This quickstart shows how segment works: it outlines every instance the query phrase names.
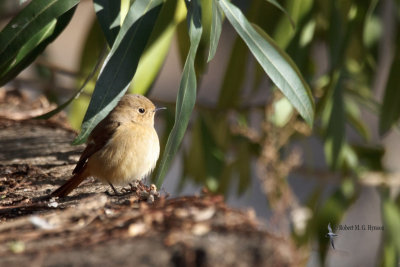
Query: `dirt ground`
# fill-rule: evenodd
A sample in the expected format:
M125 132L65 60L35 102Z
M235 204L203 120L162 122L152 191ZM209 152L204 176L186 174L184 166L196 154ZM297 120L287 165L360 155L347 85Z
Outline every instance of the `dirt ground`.
M296 249L289 241L268 233L267 228L258 221L253 211L249 210L245 211L231 208L226 205L222 196L214 195L203 192L195 196L180 197L168 196L167 192L160 191L161 196L151 203L147 199L150 188L143 183L125 196L111 196L105 193L110 188L90 178L83 183L67 197L62 199L45 199L47 195L69 178L84 146L70 146L77 133L68 128L64 115L59 115L49 121L25 120L34 113L50 107L42 100L27 103L23 96L13 92L0 94L0 266L111 266L119 264L123 266L292 266L304 263L304 259L295 258Z

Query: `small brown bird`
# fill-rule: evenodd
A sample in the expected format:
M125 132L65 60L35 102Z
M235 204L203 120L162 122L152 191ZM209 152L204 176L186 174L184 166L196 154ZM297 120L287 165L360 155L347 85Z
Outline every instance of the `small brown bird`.
M97 178L101 181L110 185L116 194L118 193L113 185L124 185L143 178L153 170L156 164L159 154L160 149L158 136L154 128L154 120L155 112L161 108L156 108L152 102L144 96L127 94L123 96L115 108L97 125L89 136L87 146L83 152L73 172L73 176L64 184L52 193L49 197L62 197L66 196L86 178L92 176Z

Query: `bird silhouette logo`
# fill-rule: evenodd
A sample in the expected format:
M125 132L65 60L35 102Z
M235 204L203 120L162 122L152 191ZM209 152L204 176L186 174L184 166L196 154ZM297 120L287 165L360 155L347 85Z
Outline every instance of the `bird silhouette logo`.
M338 234L333 233L330 222L328 225L328 231L330 231L326 234L327 235L325 236L330 238L330 242L333 249L335 249L334 243L334 239L333 238L339 235L336 235Z

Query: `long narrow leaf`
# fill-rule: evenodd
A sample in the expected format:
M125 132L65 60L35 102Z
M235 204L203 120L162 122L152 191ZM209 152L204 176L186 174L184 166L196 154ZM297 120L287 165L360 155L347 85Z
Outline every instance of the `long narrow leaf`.
M78 4L80 0L36 0L27 5L17 16L12 19L0 33L0 69L4 69L17 55L19 50L38 32L40 31L53 20L58 18Z
M154 28L142 57L140 60L137 70L129 90L131 92L139 94L147 94L149 89L154 82L166 58L171 45L177 24L184 20L186 16L186 10L184 2L180 0L169 0L164 5L159 15Z
M292 104L306 121L311 126L314 116L314 105L311 93L309 88L295 65L283 51L277 47L271 38L265 32L262 36L260 28L258 33L237 7L226 0L220 0L218 3L224 12L227 18L237 32L245 42L252 53L269 77L289 100Z
M295 24L293 20L289 14L285 9L286 8L284 8L275 0L265 0L276 7L280 10L286 15L290 22L290 25L291 23L293 29L295 29Z
M387 85L385 92L383 101L380 112L379 125L379 132L381 136L388 132L393 125L399 120L400 116L400 104L399 106L400 98L400 89L399 91L400 77L399 73L400 69L400 51L397 51L397 55L394 60L392 64L390 73Z
M26 27L36 30L32 32L15 32L15 34L20 36L9 36L9 39L15 40L10 42L7 39L7 34L14 34L12 30L21 26L21 21L28 20L29 16L26 12L22 11L26 16L25 20L18 15L6 26L0 34L0 47L2 47L3 51L0 56L5 61L0 61L0 82L0 86L11 80L36 59L52 41L56 39L69 23L74 13L76 5L72 7L58 17L52 16L52 14L47 14L46 20L48 19L49 23L43 26L41 21L37 26L37 21L33 20L31 25L27 25ZM11 47L7 46L7 43L12 46Z
M40 45L43 42L52 35L55 29L57 22L56 18L49 23L49 24L45 26L38 32L33 35L32 38L25 43L18 52L14 59L6 68L0 75L0 80L3 80L3 83L8 81L5 79L2 78L4 77L9 77L15 67L19 65L20 62L24 60L31 52L36 50Z
M210 44L209 53L207 61L210 62L215 55L219 41L220 36L222 27L222 12L217 2L217 0L213 0L212 5L212 21L210 39Z
M115 106L127 90L136 71L138 63L149 38L160 10L163 4L163 0L137 0L131 7L109 54L104 63L82 125L82 131L73 143L76 144L82 143L85 141L92 130Z
M234 43L229 59L219 95L218 106L222 108L235 107L239 105L241 97L241 90L244 84L246 73L246 63L249 57L249 53L243 41L238 37L237 37Z
M329 112L326 129L325 146L326 159L331 168L335 169L339 167L341 162L343 158L343 154L345 142L345 109L343 101L343 92L342 88L343 84L343 78L341 73L338 71L333 74L332 85L332 96L330 97L327 112Z
M93 0L94 7L98 21L106 38L108 44L111 48L120 29L120 6L121 2L113 0Z
M81 93L82 93L86 86L93 77L98 70L102 61L104 58L106 50L106 46L104 46L104 47L100 54L98 58L98 60L92 70L86 78L83 83L80 87L73 95L73 96L64 103L60 105L56 108L55 109L44 114L36 117L33 119L48 119L58 113L70 104L73 100L78 98Z
M400 209L396 202L391 199L388 192L384 191L382 195L383 200L382 201L382 214L384 225L384 230L385 243L393 243L397 253L400 253L400 235L398 234L400 230L400 223L399 225L400 217Z
M158 170L156 182L157 186L160 187L163 181L165 175L171 163L173 158L176 153L185 133L196 99L196 88L197 86L196 75L194 67L194 62L202 34L201 15L198 0L191 0L190 2L186 2L188 10L189 35L191 44L184 67L177 98L175 118L175 122L167 142Z
M71 126L75 129L80 130L82 122L90 101L90 97L94 90L97 79L99 75L100 69L109 51L107 42L98 20L94 20L90 29L83 43L83 48L80 54L79 72L80 76L75 83L77 87L83 87L80 85L84 84L84 80L94 69L94 65L99 65L98 70L96 70L92 77L82 89L82 93L71 104L68 115Z

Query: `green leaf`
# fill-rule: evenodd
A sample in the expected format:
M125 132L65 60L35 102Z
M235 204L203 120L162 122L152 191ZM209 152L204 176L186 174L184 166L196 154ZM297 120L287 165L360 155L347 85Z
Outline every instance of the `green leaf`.
M31 2L16 16L10 21L0 33L0 69L4 70L16 57L21 48L25 46L34 36L55 19L57 19L77 5L80 0L37 0Z
M39 116L38 116L33 119L48 119L56 114L62 110L66 107L74 100L78 98L81 93L82 93L86 86L89 82L94 76L99 68L103 58L105 55L106 47L103 47L105 48L101 51L96 64L95 65L92 70L86 78L83 83L78 90L74 93L72 97L71 97L64 103L58 106L58 107L51 111Z
M329 245L329 240L325 236L327 228L329 222L333 227L337 226L350 206L354 201L357 197L356 192L354 189L354 183L351 178L347 178L342 181L341 188L335 190L335 192L326 199L324 203L321 204L321 200L320 198L315 211L315 215L312 219L310 223L312 228L313 233L318 241L319 245L319 254L321 263L325 261L327 251L326 249Z
M146 94L148 90L155 80L165 60L171 45L173 35L178 24L185 19L186 9L183 1L175 0L171 0L166 2L159 14L155 27L151 35L148 43L140 61L135 75L129 90L130 92L140 94Z
M249 145L248 143L244 141L240 141L238 145L237 159L235 165L237 173L238 171L239 176L239 180L237 189L237 193L239 196L241 195L248 189L251 182L251 171L250 167L251 157L249 149Z
M121 2L118 0L93 0L94 7L96 14L98 20L103 32L110 47L112 46L117 36L120 29L120 12Z
M390 73L389 78L385 92L380 112L379 125L379 132L381 136L388 132L393 125L399 120L400 116L400 92L399 88L400 82L400 53L398 50L397 53L398 54L392 64Z
M332 85L332 97L328 101L328 107L326 107L326 112L328 112L327 121L326 132L325 149L326 157L327 161L332 168L336 169L339 165L343 147L345 140L345 124L344 107L342 89L342 75L338 72L333 73Z
M248 51L244 43L240 38L237 37L232 49L225 73L224 78L219 95L218 103L218 107L224 108L231 107L235 107L239 105L240 101L240 93L244 83L245 79L246 69L246 65L248 57Z
M0 58L5 61L0 61L0 86L8 82L16 76L25 68L35 60L38 55L42 53L49 43L50 44L63 31L70 21L75 10L74 6L68 9L64 13L57 17L52 14L47 14L48 10L44 11L45 17L38 15L43 21L45 18L48 23L43 25L42 21L30 18L31 13L35 11L32 9L38 6L32 7L30 4L6 26L0 34L0 49L4 49L0 53ZM25 27L33 30L33 32L26 32L25 30L13 31L22 27L23 27L22 22L26 23ZM58 11L59 5L51 6ZM10 34L14 34L17 36L7 36Z
M382 214L384 225L385 242L393 243L396 249L398 254L400 254L400 234L399 236L400 228L400 209L390 197L388 192L383 193L382 210Z
M359 107L355 102L355 101L350 98L346 97L344 99L346 115L347 122L356 130L365 141L369 141L370 137L370 133L367 126L365 124L361 117L361 113Z
M381 262L379 265L379 266L384 267L388 267L397 266L397 264L399 261L399 256L397 252L396 251L395 245L391 242L384 242L383 249L382 257Z
M222 12L217 2L217 0L213 0L212 5L212 22L211 26L210 43L209 53L207 61L211 61L215 55L219 41L220 35L221 35L222 25Z
M206 169L206 159L205 155L206 151L206 147L204 144L203 131L202 127L204 127L200 118L197 118L193 124L191 131L191 139L190 146L188 150L187 155L184 159L184 170L185 176L189 176L190 178L194 179L195 182L205 184L205 180L207 176Z
M85 141L94 127L112 110L127 90L136 71L138 63L152 31L157 17L163 3L163 0L137 0L131 7L118 34L111 50L104 63L87 111L82 124L82 130L78 137L74 140L74 144L79 144Z
M11 64L9 64L5 70L4 70L0 76L1 84L5 83L10 79L16 76L20 71L18 67L23 60L33 51L38 51L37 49L41 43L52 35L58 20L54 19L47 25L40 30L40 31L33 35L31 39L27 41L25 45L21 47L21 48ZM39 50L42 52L42 49Z
M285 6L288 12L287 16L290 16L290 20L288 20L284 17L282 17L276 22L276 26L273 32L272 37L277 45L281 48L285 50L289 53L287 49L290 44L294 44L299 45L298 41L293 38L297 38L305 29L304 24L305 17L310 13L313 6L313 0L289 0L285 2ZM293 27L296 23L297 30ZM258 22L257 24L261 26ZM293 56L295 55L291 54Z
M175 118L175 122L168 139L157 173L156 185L160 187L163 181L165 175L182 140L188 124L196 99L196 90L197 86L196 75L194 67L194 62L202 34L201 15L198 0L190 0L192 1L186 2L188 11L189 36L191 44L184 67L177 98Z
M90 30L86 37L80 56L79 71L80 76L76 81L76 86L82 87L83 94L82 94L74 101L73 101L68 113L70 123L73 128L79 130L90 101L90 97L94 90L97 78L99 74L102 63L109 52L107 42L98 20L94 19ZM80 86L85 83L85 78L90 77L94 69L93 79L88 80L84 87ZM99 68L95 67L99 64Z
M176 31L177 39L178 52L179 56L180 66L183 70L183 67L186 61L186 57L189 51L190 46L190 42L189 38L187 34L187 25L186 21L182 21L182 22L178 24Z
M217 186L213 190L215 191L219 185L219 178L223 169L224 163L224 157L225 153L223 153L216 143L216 141L213 132L213 127L216 126L216 122L214 125L210 125L209 120L206 124L207 117L206 119L207 114L202 114L198 120L200 120L202 126L201 129L202 139L204 147L204 154L206 173L206 179L209 181L214 181L213 184Z
M237 32L245 42L252 53L269 77L289 100L296 109L309 125L312 125L314 116L314 105L312 96L309 88L295 65L290 59L273 41L269 36L256 26L258 31L250 24L242 13L237 7L225 0L220 0L219 3L227 18Z
M293 29L295 29L295 24L293 20L289 14L286 10L287 9L285 9L275 0L265 0L270 3L276 7L280 10L286 15L290 22L290 25L291 23Z

